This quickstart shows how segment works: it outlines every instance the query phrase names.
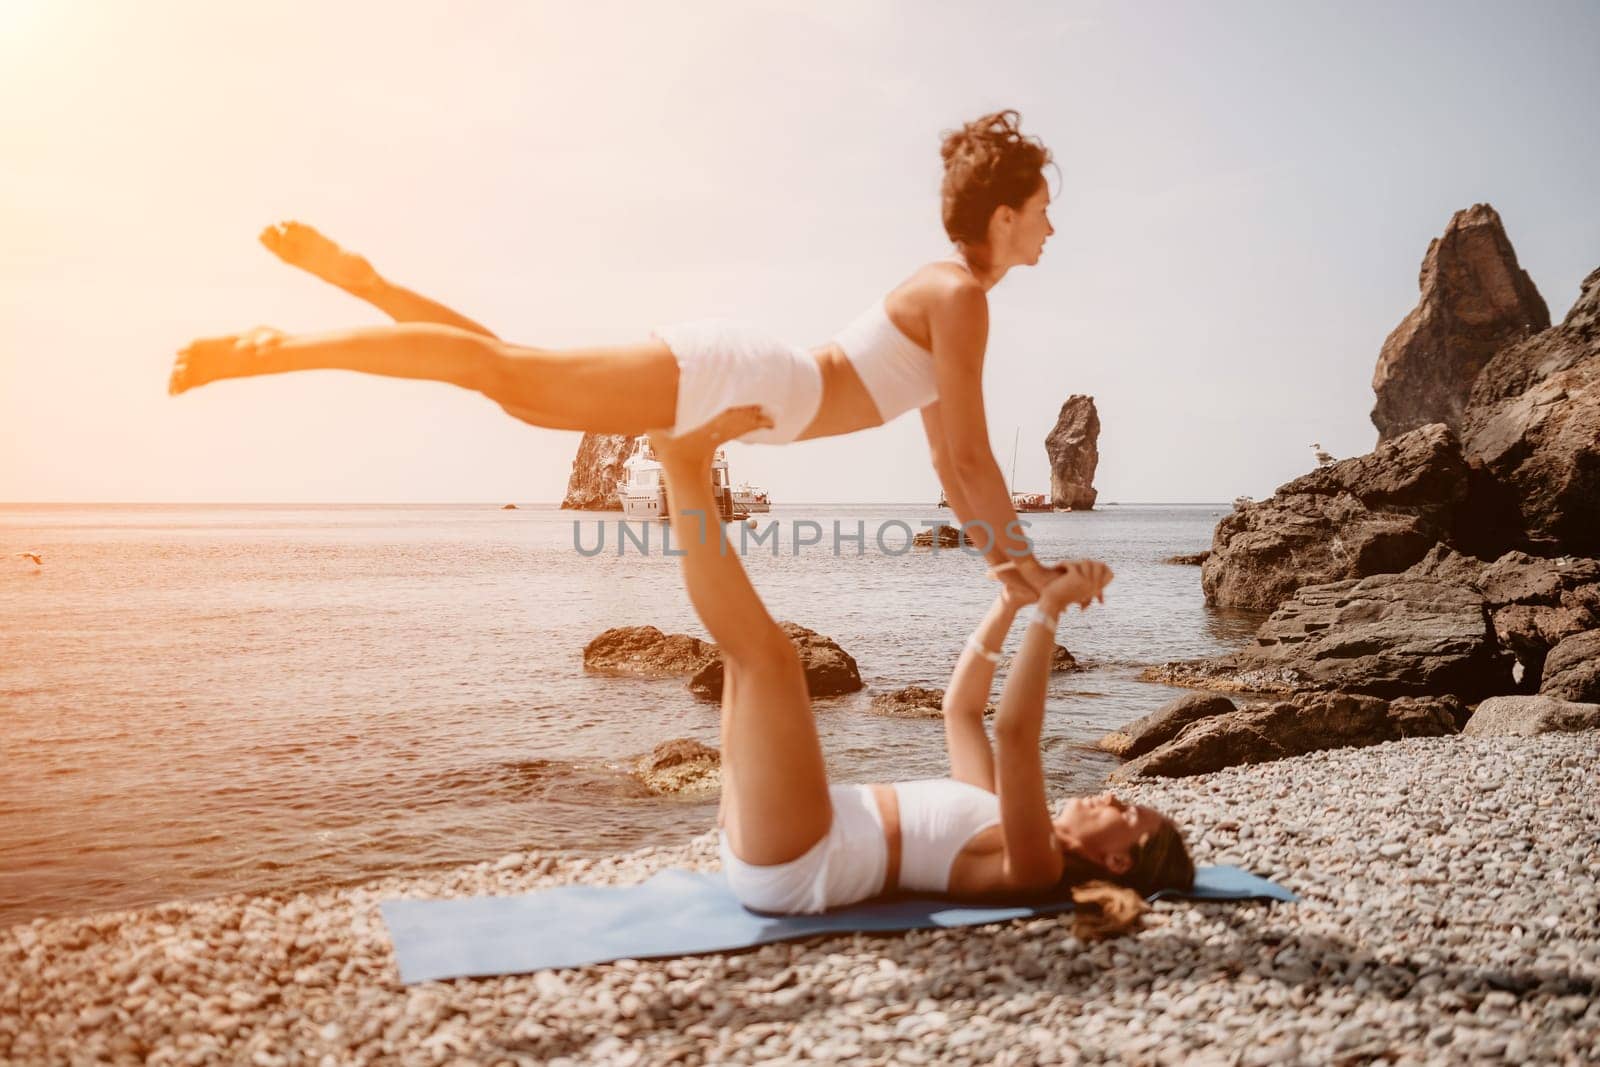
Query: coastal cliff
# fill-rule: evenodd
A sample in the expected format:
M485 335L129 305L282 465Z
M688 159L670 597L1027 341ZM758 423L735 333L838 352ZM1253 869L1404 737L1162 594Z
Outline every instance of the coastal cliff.
M616 484L625 477L624 464L639 437L634 436L585 433L574 461L566 495L560 506L565 509L604 511L621 511L622 507Z

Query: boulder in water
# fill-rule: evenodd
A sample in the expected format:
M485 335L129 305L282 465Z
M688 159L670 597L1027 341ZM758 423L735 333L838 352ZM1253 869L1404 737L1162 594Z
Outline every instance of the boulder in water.
M674 739L659 744L649 754L636 758L631 771L653 794L674 796L698 795L717 791L721 784L719 750L692 739Z
M864 686L855 660L830 638L792 622L781 622L780 626L794 644L799 654L804 671L809 695L814 698L841 695L861 690ZM702 699L717 701L721 699L724 675L724 664L720 656L701 668L687 684L692 694Z
M604 631L585 646L583 657L585 669L599 673L645 678L662 678L696 673L718 657L716 646L689 635L664 633L654 626L619 626Z

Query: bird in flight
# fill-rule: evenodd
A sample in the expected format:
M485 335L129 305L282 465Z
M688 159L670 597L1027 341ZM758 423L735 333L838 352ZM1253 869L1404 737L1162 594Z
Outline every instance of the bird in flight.
M28 552L22 552L17 554L19 557L29 559L37 566L42 566L42 559L39 554Z

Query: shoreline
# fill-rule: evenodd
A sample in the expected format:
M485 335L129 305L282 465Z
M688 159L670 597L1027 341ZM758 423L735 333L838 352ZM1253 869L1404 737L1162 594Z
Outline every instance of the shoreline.
M1192 1061L1260 1064L1386 1057L1400 1063L1453 1062L1472 1056L1575 1063L1600 1057L1600 810L1593 809L1594 733L1520 738L1419 738L1125 786L1118 792L1167 811L1185 826L1197 863L1236 863L1296 891L1300 904L1159 902L1141 935L1085 946L1060 918L891 936L848 935L675 960L633 961L509 977L400 986L377 905L384 897L522 893L551 884L636 882L667 866L716 867L715 835L709 830L681 848L651 848L597 859L533 851L440 871L303 892L225 897L28 922L0 929L0 1060L59 1063L61 1056L118 1062L480 1062L672 1062L804 1056L859 1062L1071 1063Z

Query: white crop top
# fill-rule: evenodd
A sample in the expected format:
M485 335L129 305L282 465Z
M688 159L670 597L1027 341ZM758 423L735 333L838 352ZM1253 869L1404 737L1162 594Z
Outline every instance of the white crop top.
M861 379L885 424L905 412L934 402L938 397L933 354L918 345L897 328L888 316L884 300L880 299L835 335L833 339L841 348Z
M951 868L962 849L978 832L1000 823L998 796L979 787L947 778L894 783L898 801L901 842L900 888L905 890L943 893L948 891Z

